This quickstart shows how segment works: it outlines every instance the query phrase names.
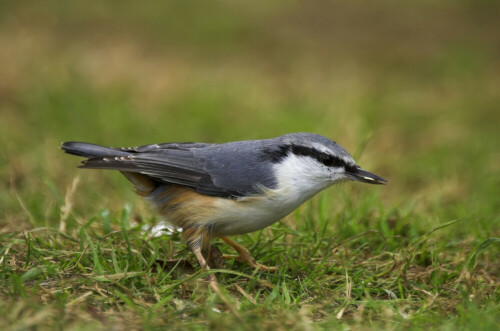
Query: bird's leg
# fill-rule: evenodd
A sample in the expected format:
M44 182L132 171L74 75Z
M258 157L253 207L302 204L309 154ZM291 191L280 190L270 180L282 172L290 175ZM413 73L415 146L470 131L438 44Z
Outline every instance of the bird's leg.
M276 272L276 267L269 267L265 265L259 263L254 260L251 256L249 250L244 247L240 245L228 237L226 236L219 237L237 251L238 256L230 255L224 255L223 258L234 258L238 261L247 263L251 267L255 269L256 267L262 271Z
M198 261L201 267L206 270L211 270L205 258L202 253L202 249L204 241L207 237L201 228L188 228L183 230L183 235L186 242L188 246L194 254ZM208 275L209 284L218 294L219 292L216 276L213 274Z
M197 259L201 267L206 270L210 270L210 268L207 262L202 254L200 245L195 247L191 249ZM218 294L219 294L220 290L219 291L217 280L214 274L210 274L208 277L210 287Z
M188 229L182 232L185 238L188 246L192 251L197 259L201 267L206 270L210 270L208 263L202 253L203 244L208 244L208 239L205 243L204 240L208 238L208 236L200 235L197 229ZM221 291L218 285L217 279L214 274L210 274L208 277L210 287L218 296L224 303L227 307L237 318L241 318L236 308Z

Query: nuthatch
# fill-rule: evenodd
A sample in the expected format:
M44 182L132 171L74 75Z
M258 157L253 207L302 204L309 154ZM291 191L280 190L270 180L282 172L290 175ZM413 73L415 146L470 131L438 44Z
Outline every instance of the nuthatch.
M264 228L281 219L320 191L336 183L346 181L357 181L373 184L385 184L386 180L359 167L348 152L338 144L320 135L308 133L291 133L273 139L231 142L222 144L198 143L168 143L148 145L134 148L110 148L83 142L64 142L61 148L67 153L85 157L80 168L104 169L118 170L135 185L136 192L150 202L168 222L182 230L183 237L203 268L209 268L203 253L208 248L210 240L218 236L239 253L238 260L246 262L251 266L263 270L275 270L256 262L250 255L249 251L226 236L248 233Z

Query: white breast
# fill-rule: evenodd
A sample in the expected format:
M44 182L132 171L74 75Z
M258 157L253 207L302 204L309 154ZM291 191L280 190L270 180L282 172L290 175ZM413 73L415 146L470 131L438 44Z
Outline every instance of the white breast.
M237 200L220 199L217 203L217 217L210 222L216 223L215 230L215 235L228 235L248 233L264 228L279 220L290 213L304 202L333 183L325 178L325 171L319 167L317 161L307 157L290 155L282 162L275 165L273 169L278 181L278 187L274 189L262 188L262 194Z

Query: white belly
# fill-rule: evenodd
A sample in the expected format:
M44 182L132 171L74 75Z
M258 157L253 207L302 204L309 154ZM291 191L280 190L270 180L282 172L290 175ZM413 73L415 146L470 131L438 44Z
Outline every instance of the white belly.
M315 190L306 194L300 193L290 189L283 189L279 190L267 190L266 195L232 200L222 199L217 201L217 217L209 222L214 224L214 231L216 235L231 235L249 233L266 227L276 222L290 213L322 189Z
M271 201L264 198L251 198L246 200L221 200L219 205L217 217L209 223L215 223L214 231L218 235L229 235L249 233L266 227L281 219L295 209L299 205L285 206L281 204L276 204Z

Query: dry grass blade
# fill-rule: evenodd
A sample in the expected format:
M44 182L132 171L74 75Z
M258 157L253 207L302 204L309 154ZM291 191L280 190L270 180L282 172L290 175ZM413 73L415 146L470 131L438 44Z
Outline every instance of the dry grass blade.
M256 305L257 303L254 298L250 296L247 292L238 285L236 284L232 285L237 289L237 291L241 294L248 300L253 304Z
M147 274L143 271L138 271L140 272L127 272L114 274L102 275L96 276L90 275L93 279L101 281L105 281L107 280L111 281L115 281L127 278L141 276Z
M6 249L4 253L4 255L3 253L0 259L0 266L3 263L4 259L9 253L10 250L12 246L12 244L9 244Z
M352 280L350 280L347 269L346 267L345 272L346 281L345 283L346 291L345 289L346 295L345 302L340 310L337 314L336 317L338 320L342 319L342 317L351 299L352 285Z
M94 292L90 291L87 291L89 292L86 292L82 295L75 299L67 303L67 306L71 306L82 302L89 296Z
M67 219L69 216L72 209L73 203L73 196L78 186L80 180L80 176L76 176L73 181L71 186L67 189L65 197L64 205L60 208L61 215L59 223L59 231L62 233L66 233L66 223Z

